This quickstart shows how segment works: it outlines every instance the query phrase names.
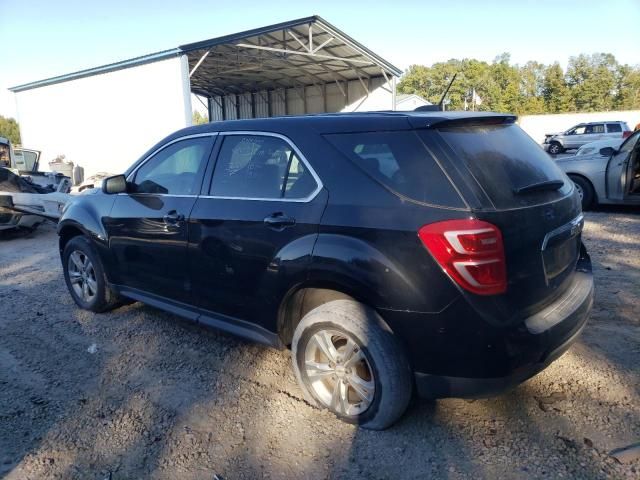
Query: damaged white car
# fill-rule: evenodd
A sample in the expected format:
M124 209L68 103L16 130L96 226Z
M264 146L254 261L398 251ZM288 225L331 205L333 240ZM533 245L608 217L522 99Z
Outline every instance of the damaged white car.
M0 137L0 230L6 230L19 228L26 229L33 229L47 219L57 221L65 204L70 200L71 181L70 177L54 172L38 172L40 151L21 148L14 148L8 139Z

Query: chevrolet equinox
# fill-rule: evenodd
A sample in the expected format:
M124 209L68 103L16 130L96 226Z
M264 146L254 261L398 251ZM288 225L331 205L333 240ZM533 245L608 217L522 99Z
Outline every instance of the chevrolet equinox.
M424 398L488 396L527 380L565 352L583 329L593 302L593 284L590 259L581 240L583 221L580 200L573 183L508 114L468 112L376 112L226 121L182 129L156 144L123 174L103 180L101 189L92 189L67 206L58 227L60 251L66 284L76 304L95 313L110 310L128 300L140 301L190 320L278 348L290 347L294 372L307 400L349 422L373 429L385 429L403 414L414 392Z

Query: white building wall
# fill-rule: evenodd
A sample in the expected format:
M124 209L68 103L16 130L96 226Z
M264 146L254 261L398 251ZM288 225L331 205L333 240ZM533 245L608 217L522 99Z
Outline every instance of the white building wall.
M65 155L66 159L82 166L85 171L85 177L99 171L121 173L148 149L165 136L176 130L191 124L191 107L186 58L177 57L137 66L15 93L23 146L43 151L40 163L42 171L48 169L48 162L58 155Z
M565 131L575 125L583 122L610 121L626 121L632 131L640 121L640 110L633 111L619 111L557 114L535 115L526 115L519 118L518 123L522 129L538 143L543 143L546 134Z

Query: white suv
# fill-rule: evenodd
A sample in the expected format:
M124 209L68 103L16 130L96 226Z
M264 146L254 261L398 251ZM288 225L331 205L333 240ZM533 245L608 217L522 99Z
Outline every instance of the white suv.
M577 149L586 144L596 141L621 138L622 139L627 137L632 133L626 122L618 121L610 121L608 122L596 122L582 123L575 126L562 133L554 134L549 134L545 135L544 148L551 154L555 155L571 149Z

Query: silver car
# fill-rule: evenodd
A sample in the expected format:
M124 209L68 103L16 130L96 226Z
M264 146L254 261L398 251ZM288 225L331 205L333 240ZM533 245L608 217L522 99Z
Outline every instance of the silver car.
M555 159L556 163L574 182L582 200L583 209L587 209L596 204L617 204L640 205L640 130L623 140L619 139L614 139L595 142L585 145L578 150L577 154L573 156Z
M610 121L606 122L599 122L581 123L561 133L545 135L544 147L549 153L555 155L563 152L567 150L577 149L588 143L602 140L617 139L622 140L631 134L631 132L626 122L618 121Z

